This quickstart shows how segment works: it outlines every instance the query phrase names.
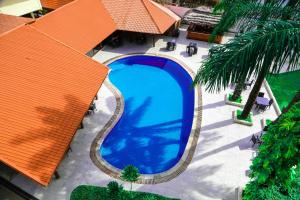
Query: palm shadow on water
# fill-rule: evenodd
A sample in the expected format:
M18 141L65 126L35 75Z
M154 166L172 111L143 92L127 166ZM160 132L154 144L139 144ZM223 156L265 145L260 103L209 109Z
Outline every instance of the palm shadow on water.
M11 140L11 145L15 145L16 147L30 144L33 149L38 149L34 153L30 158L30 162L27 164L26 168L31 171L38 171L42 180L47 180L48 178L49 171L55 168L56 163L59 164L65 153L68 149L68 146L72 139L75 133L77 128L80 124L83 114L88 107L88 104L86 104L76 97L68 94L65 98L66 102L63 110L55 108L43 107L36 107L37 115L38 113L41 123L40 128L34 127L29 131L25 134L18 134L15 140ZM62 135L63 129L70 134L68 135ZM32 152L32 148L28 150ZM25 152L24 155L28 156ZM52 155L56 155L55 157Z
M130 164L134 165L139 168L140 172L145 174L148 173L155 173L163 171L175 165L178 160L179 149L183 145L178 137L171 137L179 131L182 135L183 124L182 126L182 119L175 120L152 125L139 126L139 122L143 120L144 115L151 103L152 99L148 96L143 103L133 110L132 108L133 100L132 98L126 100L126 108L120 120L105 139L101 147L101 153L104 159L116 167L121 169Z
M167 119L169 113L166 113L166 118L155 120L161 116L157 116L165 113L159 112L160 106L164 106L163 102L156 108L150 104L157 101L156 93L153 97L145 96L143 102L136 106L135 98L131 98L125 99L125 108L121 118L112 130L107 136L101 146L100 153L104 159L117 168L122 169L127 165L132 164L139 168L140 172L144 174L148 174L159 173L167 170L174 166L181 157L184 151L189 135L193 118L193 114L194 104L188 101L194 97L189 89L192 79L182 67L173 65L179 65L173 61L163 58L156 58L155 63L147 57L145 60L142 55L137 60L131 61L135 64L144 64L161 68L169 74L178 84L180 91L173 92L174 98L183 98L179 105L175 104L174 109L182 109L182 113L174 118ZM152 113L151 120L145 123L144 119L152 109L157 109L158 111L156 115ZM173 112L171 109L163 112ZM153 82L157 81L154 75ZM165 92L170 90L161 90ZM165 95L162 92L160 96ZM186 74L183 77L182 73ZM167 100L172 102L172 99ZM168 110L171 107L169 104ZM180 106L180 108L175 107Z

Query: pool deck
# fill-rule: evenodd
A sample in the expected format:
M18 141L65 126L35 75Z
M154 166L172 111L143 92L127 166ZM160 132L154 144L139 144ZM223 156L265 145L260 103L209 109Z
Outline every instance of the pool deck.
M219 199L230 200L234 199L234 191L236 187L242 187L250 180L247 176L250 164L255 154L255 148L251 148L252 144L249 141L252 134L260 133L262 129L261 122L261 118L275 119L277 116L273 106L268 110L263 113L258 113L254 111L254 125L250 127L234 123L232 119L232 112L238 108L234 106L226 105L224 100L225 94L233 90L230 88L219 93L208 93L202 86L202 125L198 142L192 161L185 171L173 179L167 182L153 185L139 184L134 184L134 190L151 192L185 200L215 200ZM15 177L12 182L38 198L50 200L55 199L60 200L69 199L70 194L75 187L79 185L86 184L103 186L113 179L98 168L92 161L90 157L90 150L92 142L98 133L109 120L114 113L116 108L116 100L114 95L105 83L101 88L98 93L99 98L96 103L97 110L95 114L84 119L84 129L78 130L71 145L73 151L68 153L59 166L58 171L61 177L56 180L54 178L48 187L42 187L21 175ZM166 42L172 40L172 38L164 37L160 37L156 39L155 47L152 47L152 41L147 45L126 44L119 48L113 49L107 46L99 52L93 57L96 61L103 62L120 55L132 53L143 53L160 54L173 57L188 65L195 73L200 66L202 60L207 57L209 45L208 43L196 41L199 49L198 54L189 58L185 52L186 45L191 41L186 39L184 30L177 40L177 47L176 51L172 52L165 51ZM249 95L250 89L243 92L244 99ZM265 96L270 99L265 87L260 90L265 92ZM129 184L125 183L125 188L129 188Z

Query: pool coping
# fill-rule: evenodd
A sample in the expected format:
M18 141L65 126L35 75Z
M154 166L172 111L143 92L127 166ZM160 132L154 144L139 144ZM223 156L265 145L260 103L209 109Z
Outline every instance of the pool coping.
M191 162L195 151L200 133L202 118L202 97L201 86L197 85L195 88L195 98L194 113L191 133L190 133L188 141L186 145L185 150L180 160L173 167L168 170L164 172L150 175L141 174L140 179L135 183L144 184L154 184L166 182L180 175L188 166ZM104 84L112 93L115 97L117 103L116 108L114 113L110 119L99 132L93 141L91 147L90 152L90 156L93 162L97 167L110 176L117 179L120 179L121 170L120 170L113 166L103 159L99 153L99 149L102 143L106 137L121 117L123 113L124 109L124 100L122 95L120 91L111 83L107 77L104 82ZM181 61L180 61L173 57L160 54L146 53L131 53L117 56L107 60L103 64L107 65L119 59L129 57L134 55L157 56L169 59L177 63L185 69L190 76L194 79L195 75L191 68Z

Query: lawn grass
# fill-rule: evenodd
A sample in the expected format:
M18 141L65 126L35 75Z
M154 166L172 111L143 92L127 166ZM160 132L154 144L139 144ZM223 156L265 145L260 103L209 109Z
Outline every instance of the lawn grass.
M299 70L291 72L283 73L276 75L271 75L267 77L267 80L275 97L278 104L281 110L285 107L287 107L290 101L291 101L298 91L300 87L300 70Z
M232 100L232 98L233 94L231 92L228 96L228 100L233 102L240 103L242 102L242 97L241 96L236 100Z
M246 121L250 123L254 122L253 121L252 118L252 114L249 114L247 118L246 119L242 119L240 116L242 112L242 110L238 110L236 111L237 117L237 119L240 120Z
M271 124L272 122L272 120L268 119L266 119L266 124L267 126Z
M107 200L111 199L108 194L107 189L106 187L102 187L86 185L81 185L74 189L71 194L70 200ZM155 194L143 192L127 191L124 190L124 196L127 196L123 199L130 200L180 200L178 199L170 198Z

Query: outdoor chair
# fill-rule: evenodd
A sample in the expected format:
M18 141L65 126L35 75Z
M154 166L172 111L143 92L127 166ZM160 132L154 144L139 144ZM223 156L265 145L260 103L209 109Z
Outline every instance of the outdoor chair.
M113 47L113 48L120 47L122 44L123 43L121 37L118 35L114 36L113 36L109 42L109 45Z
M268 106L266 105L259 105L258 103L257 107L258 111L260 111L264 112L266 110Z
M274 100L272 99L269 100L269 105L267 106L269 109L274 102Z
M264 97L264 93L263 92L259 92L258 95L258 97Z
M89 108L86 114L88 115L93 114L95 113L96 107L95 103L92 103L89 107Z
M253 134L250 140L253 144L252 147L253 148L256 144L260 145L262 143L261 139L257 136L256 136Z
M268 131L268 125L266 125L261 132L259 137L261 141L262 136Z
M169 42L167 42L167 47L165 48L169 51L174 51L176 48L176 43L173 41Z
M254 80L249 81L248 79L244 84L244 88L245 90L249 88L247 87L251 87L254 81Z
M186 51L189 56L191 56L197 54L198 48L197 49L197 44L192 42L187 46Z

